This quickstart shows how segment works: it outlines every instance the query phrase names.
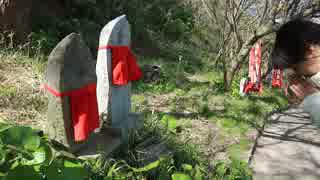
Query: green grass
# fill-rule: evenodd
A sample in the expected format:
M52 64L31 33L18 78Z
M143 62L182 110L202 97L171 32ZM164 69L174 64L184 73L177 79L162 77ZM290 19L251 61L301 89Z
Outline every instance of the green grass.
M175 95L168 101L168 106L167 108L169 112L184 112L186 111L198 114L197 117L207 119L218 127L220 132L222 135L219 140L221 144L233 138L238 139L239 142L227 148L227 152L230 158L240 158L242 154L248 151L253 139L249 139L248 133L261 128L264 123L266 116L272 111L287 106L287 101L282 92L276 89L271 89L266 86L265 85L263 94L260 96L255 94L245 97L241 97L238 92L238 85L240 78L237 77L233 84L231 92L227 93L223 93L223 78L222 74L218 69L208 72L199 72L188 75L196 77L196 81L187 81L181 86L175 86L175 78L176 66L173 66L170 62L160 61L161 66L166 68L162 73L164 78L162 79L165 83L145 85L139 86L144 88L136 89L142 96L141 92L145 92L157 94L160 97L170 92ZM190 127L190 121L179 118L179 126L186 127ZM144 106L144 110L148 109L147 104L143 104L141 100L136 103ZM149 62L154 62L154 60L150 60ZM150 88L145 88L147 85ZM179 67L184 69L185 67Z
M17 91L18 93L17 87L13 86L0 86L0 95L2 98L6 98L10 99L11 98L17 96Z
M2 108L4 108L16 110L33 110L37 111L42 112L46 109L47 100L44 98L37 95L29 94L31 92L25 92L18 89L17 87L13 86L4 86L0 85L0 101L2 102L0 106Z
M248 152L250 150L250 146L252 142L251 142L247 139L246 138L242 138L242 140L241 138L238 144L236 144L232 145L229 149L228 147L228 152L229 156L233 159L236 159L241 160L243 157L240 156L244 153L242 152Z
M0 50L0 55L1 53L0 60L2 61L6 61L9 65L20 66L24 67L27 66L31 66L34 73L38 73L40 74L44 73L46 67L47 57L45 54L41 54L32 56L28 56L25 52L19 51L18 51L15 49L11 49L7 50Z
M251 128L249 124L242 122L239 123L239 122L233 119L228 119L224 118L226 119L220 119L217 121L217 125L227 133L231 135L245 135L246 132Z

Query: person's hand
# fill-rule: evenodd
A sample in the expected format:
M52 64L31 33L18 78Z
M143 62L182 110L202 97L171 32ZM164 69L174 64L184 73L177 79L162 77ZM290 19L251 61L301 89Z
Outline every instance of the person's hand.
M306 80L299 77L300 76L293 75L288 78L289 81L288 94L289 101L290 100L296 101L300 102L307 96L319 91L314 85Z

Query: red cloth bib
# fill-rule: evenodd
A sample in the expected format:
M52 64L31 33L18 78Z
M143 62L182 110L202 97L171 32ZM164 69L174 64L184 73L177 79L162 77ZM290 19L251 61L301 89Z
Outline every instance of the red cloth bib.
M124 85L128 84L129 81L133 81L138 80L142 77L142 73L140 69L137 64L136 59L132 52L131 51L128 46L103 46L98 48L100 49L98 50L105 49L111 49L112 57L112 83L115 85Z
M70 98L71 114L72 118L72 122L74 133L74 140L78 142L86 140L91 132L92 132L99 127L99 120L97 100L96 93L96 84L94 83L86 86L82 88L66 92L61 93L51 88L47 84L43 85L43 87L56 97L60 97L69 96Z
M282 88L283 86L283 74L281 70L282 69L274 68L272 72L272 87L277 88Z

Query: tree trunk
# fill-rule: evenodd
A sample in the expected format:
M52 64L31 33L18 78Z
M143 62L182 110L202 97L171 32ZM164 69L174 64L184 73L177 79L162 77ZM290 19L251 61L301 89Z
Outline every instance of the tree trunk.
M239 71L244 63L249 62L245 59L247 58L251 48L256 42L259 39L276 31L277 30L270 25L267 25L260 28L258 32L257 30L244 44L241 48L238 53L238 56L236 62L233 64L231 64L231 67L226 68L225 72L224 73L225 87L225 91L230 91L231 89L232 82L234 78L234 77Z
M225 69L224 74L224 88L225 92L229 92L231 90L232 86L232 82L234 77L233 72L231 72L227 69Z
M26 36L30 33L31 29L31 14L32 4L33 0L0 0L0 30L2 33L8 31L13 32L15 36L15 40L19 41L23 41Z

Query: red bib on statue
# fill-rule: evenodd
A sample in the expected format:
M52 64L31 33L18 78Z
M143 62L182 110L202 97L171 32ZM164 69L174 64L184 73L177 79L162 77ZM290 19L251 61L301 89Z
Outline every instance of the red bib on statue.
M58 92L47 85L44 85L44 88L52 94L57 97L62 97L66 96L70 97L70 102L72 121L74 133L74 141L83 141L87 139L90 133L94 131L95 129L99 127L99 120L97 100L96 93L96 83L90 84L82 88L66 92L61 92L63 93Z
M103 47L100 47L99 50L104 49L109 49L111 50L112 58L112 83L115 85L124 85L128 84L129 81L133 81L138 80L142 77L142 73L138 65L137 64L136 59L132 52L131 51L128 46L107 46Z

